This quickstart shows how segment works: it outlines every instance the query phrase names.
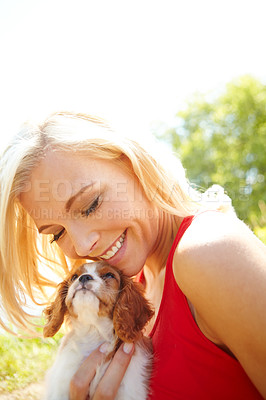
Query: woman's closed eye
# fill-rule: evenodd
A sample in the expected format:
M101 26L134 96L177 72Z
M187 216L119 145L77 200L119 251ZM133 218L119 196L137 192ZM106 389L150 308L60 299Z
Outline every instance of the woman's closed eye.
M50 241L51 245L53 242L59 241L58 240L62 235L64 233L65 229L64 228L57 234L53 235L53 237Z
M100 200L100 196L98 196L92 203L89 208L85 208L87 209L81 211L80 213L82 217L87 217L94 212L95 212L99 205ZM58 234L53 235L53 237L51 241L50 240L51 245L53 242L56 242L61 238L65 231L64 227Z
M85 217L87 217L94 212L95 212L99 205L99 201L100 197L99 195L93 202L90 206L90 207L86 209L81 211L81 215Z

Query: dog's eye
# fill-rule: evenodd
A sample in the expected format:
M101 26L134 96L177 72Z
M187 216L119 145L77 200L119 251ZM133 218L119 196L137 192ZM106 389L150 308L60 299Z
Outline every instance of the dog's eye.
M109 272L105 274L102 276L102 279L105 279L103 280L111 278L115 278L115 275L113 273Z
M74 274L71 279L71 282L75 281L78 277L78 275L76 274Z

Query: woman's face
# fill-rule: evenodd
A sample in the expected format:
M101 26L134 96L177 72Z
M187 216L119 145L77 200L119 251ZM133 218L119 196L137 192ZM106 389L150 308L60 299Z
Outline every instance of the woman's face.
M60 152L49 152L33 171L25 191L21 194L20 199L23 206L33 219L40 233L51 236L51 246L59 246L69 258L88 258L105 259L112 265L116 266L127 275L131 276L137 274L143 266L147 258L154 250L158 233L158 213L155 207L147 199L137 179L119 164L112 161L95 159L84 156Z

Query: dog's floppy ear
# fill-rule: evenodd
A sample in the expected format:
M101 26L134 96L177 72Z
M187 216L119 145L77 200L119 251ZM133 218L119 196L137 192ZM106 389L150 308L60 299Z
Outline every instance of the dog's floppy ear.
M51 337L55 335L60 328L64 320L64 316L67 309L65 302L66 297L68 288L68 282L64 281L59 284L56 297L53 303L44 310L44 314L47 319L47 322L45 326L43 331L44 337Z
M133 282L129 277L121 276L120 293L114 309L113 318L114 328L117 335L123 342L133 342L141 338L142 334L141 332L145 325L150 320L154 313L148 302L143 295L143 286L139 283Z

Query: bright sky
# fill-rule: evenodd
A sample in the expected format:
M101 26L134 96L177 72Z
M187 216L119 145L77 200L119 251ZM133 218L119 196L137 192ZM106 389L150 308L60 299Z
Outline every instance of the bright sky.
M0 126L0 148L25 120L43 117L55 110L70 110L86 112L105 117L121 127L125 127L132 132L148 132L152 122L161 121L169 124L189 96L196 91L205 92L219 89L233 78L248 73L266 82L266 54L265 50L266 30L265 18L266 12L266 0L131 0L0 0L0 99L1 103Z

